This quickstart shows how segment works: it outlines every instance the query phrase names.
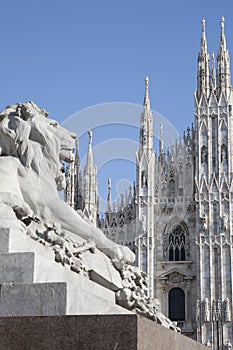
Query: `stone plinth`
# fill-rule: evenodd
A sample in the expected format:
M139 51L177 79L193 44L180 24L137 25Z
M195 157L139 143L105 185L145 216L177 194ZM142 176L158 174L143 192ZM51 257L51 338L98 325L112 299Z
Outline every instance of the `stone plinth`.
M65 315L66 313L67 288L66 283L23 283L19 284L1 284L0 311L0 316L14 316L55 315Z
M121 279L118 271L114 269L108 258L103 256L98 250L95 254L87 253L86 258L93 267L90 275L90 279L72 271L68 265L63 266L55 261L54 251L50 247L45 246L34 240L24 233L13 229L5 228L0 227L0 281L1 287L0 296L0 316L42 316L93 314L130 314L131 312L115 304L115 292L121 285Z
M205 350L206 347L175 332L167 329L149 320L137 315L82 315L78 316L28 317L20 317L0 318L0 350L16 350L20 349L29 350L33 349L40 350L103 350L197 350Z
M26 252L24 253L14 253L8 254L10 253L2 254L0 252L0 283L32 283L34 274L34 253L30 252Z

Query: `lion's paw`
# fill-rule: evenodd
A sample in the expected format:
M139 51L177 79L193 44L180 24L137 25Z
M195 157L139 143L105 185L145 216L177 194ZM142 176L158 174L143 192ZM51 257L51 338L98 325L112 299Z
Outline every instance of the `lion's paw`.
M101 249L110 259L115 261L120 262L120 261L128 264L132 264L135 260L135 256L133 252L127 247L125 246L115 245L114 247Z

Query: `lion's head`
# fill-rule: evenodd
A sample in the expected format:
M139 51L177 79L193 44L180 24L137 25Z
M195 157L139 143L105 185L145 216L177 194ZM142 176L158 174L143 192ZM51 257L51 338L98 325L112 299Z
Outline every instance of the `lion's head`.
M23 166L34 171L39 175L41 171L48 173L53 176L57 183L58 189L61 190L65 183L64 176L62 172L63 165L62 162L72 162L74 159L74 142L76 135L63 128L55 121L49 118L47 113L44 109L40 109L36 104L30 101L23 104L16 104L7 106L0 114L0 156L12 156L18 158Z

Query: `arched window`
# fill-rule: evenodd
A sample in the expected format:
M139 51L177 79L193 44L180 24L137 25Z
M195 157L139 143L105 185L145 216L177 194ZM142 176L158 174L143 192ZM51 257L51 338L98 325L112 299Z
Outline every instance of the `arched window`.
M169 261L184 261L185 259L185 248L186 234L185 230L183 226L179 224L180 225L177 225L173 226L169 234L168 235L169 243L168 247L169 253Z
M171 321L185 321L185 295L184 291L180 288L174 288L170 290L169 295L169 317Z

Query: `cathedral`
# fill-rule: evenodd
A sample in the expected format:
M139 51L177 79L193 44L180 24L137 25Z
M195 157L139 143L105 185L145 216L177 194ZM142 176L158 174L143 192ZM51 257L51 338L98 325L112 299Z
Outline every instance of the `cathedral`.
M108 182L108 198L105 216L99 218L98 207L97 172L93 162L92 145L92 133L89 131L89 143L85 168L81 171L77 148L75 163L67 169L66 177L67 181L65 200L87 220L100 227L109 238L119 243L129 246L136 253L136 264L148 274L149 282L148 296L158 298L161 304L161 311L180 326L182 333L214 349L232 349L233 337L232 314L233 284L232 276L233 264L233 119L232 111L233 91L230 81L230 59L224 31L224 18L222 18L219 48L216 58L208 52L204 18L202 22L202 34L197 69L197 87L194 93L194 121L192 127L187 129L182 137L165 149L163 142L163 130L161 124L158 154L154 151L153 138L153 120L149 95L149 78L145 78L145 93L141 116L139 142L136 158L136 178L134 187L129 189L127 196L122 196L116 209L111 202L111 181Z

